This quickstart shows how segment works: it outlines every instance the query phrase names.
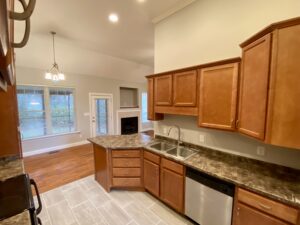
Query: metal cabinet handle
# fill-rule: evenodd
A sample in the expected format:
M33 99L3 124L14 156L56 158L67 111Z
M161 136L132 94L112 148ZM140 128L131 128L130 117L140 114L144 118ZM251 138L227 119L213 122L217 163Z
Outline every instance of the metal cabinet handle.
M10 15L10 19L16 20L20 20L20 21L29 19L29 18L32 14L35 7L36 1L37 0L29 0L28 7L25 1L24 3L24 0L19 0L21 3L24 9L24 12L20 13L14 12L11 11L9 15Z
M262 208L267 210L271 210L273 208L270 206L268 206L261 203L258 203L258 205Z
M31 12L29 16L25 18L25 32L22 41L18 43L12 43L12 47L16 48L20 48L24 47L27 43L29 38L30 30L30 16L32 12ZM23 9L25 14L26 9L29 8L29 4L27 8L27 5L25 1L26 0L19 0L22 5ZM18 20L18 19L13 17L11 14L16 12L9 12L11 13L10 16L11 19L15 19ZM28 3L32 5L32 2L34 2L33 8L35 4L35 0L32 0ZM17 13L15 14L19 14L21 13Z
M39 206L38 207L36 210L37 215L41 213L40 212L42 211L42 204L39 193L37 186L34 180L32 179L30 179L30 184L33 185L36 193Z

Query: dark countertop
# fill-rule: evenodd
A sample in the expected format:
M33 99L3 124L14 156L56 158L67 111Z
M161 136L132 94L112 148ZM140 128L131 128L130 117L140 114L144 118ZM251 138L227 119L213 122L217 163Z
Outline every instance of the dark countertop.
M23 161L20 159L8 160L4 159L0 159L0 180L3 181L9 178L20 175L24 173L24 168ZM0 225L17 225L15 224L22 225L29 225L31 224L29 211L27 210L19 214L4 220L0 221Z
M187 166L223 180L225 180L235 184L240 187L244 188L278 201L300 208L300 170L293 169L286 167L264 162L214 150L195 145L185 144L189 147L196 149L199 152L185 160L181 160L166 153L165 152L157 151L147 147L151 143L157 140L143 134L136 134L134 135L118 135L97 137L89 139L89 141L108 149L124 149L143 148L156 153L175 160Z

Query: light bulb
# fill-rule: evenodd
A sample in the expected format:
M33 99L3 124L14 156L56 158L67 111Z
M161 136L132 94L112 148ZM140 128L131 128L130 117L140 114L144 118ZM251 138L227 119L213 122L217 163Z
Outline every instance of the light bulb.
M46 72L45 75L45 79L50 80L52 80L52 74L48 72Z

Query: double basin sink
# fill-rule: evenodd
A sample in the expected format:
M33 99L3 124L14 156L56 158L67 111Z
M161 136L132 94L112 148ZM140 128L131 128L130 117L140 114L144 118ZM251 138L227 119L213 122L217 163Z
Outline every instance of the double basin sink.
M179 159L184 160L197 153L197 151L189 148L183 147L182 146L176 147L178 146L164 141L161 141L153 143L149 145L148 144L148 148L158 151L164 152L175 157Z

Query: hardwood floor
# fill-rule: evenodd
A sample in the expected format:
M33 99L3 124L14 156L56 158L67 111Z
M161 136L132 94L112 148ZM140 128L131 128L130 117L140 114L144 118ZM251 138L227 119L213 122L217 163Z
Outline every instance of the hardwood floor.
M58 151L58 152L47 153L29 157L25 157L24 160L25 169L26 173L29 173L30 177L34 179L38 185L40 193L45 192L55 188L71 182L90 175L94 173L94 161L92 144L87 144Z

